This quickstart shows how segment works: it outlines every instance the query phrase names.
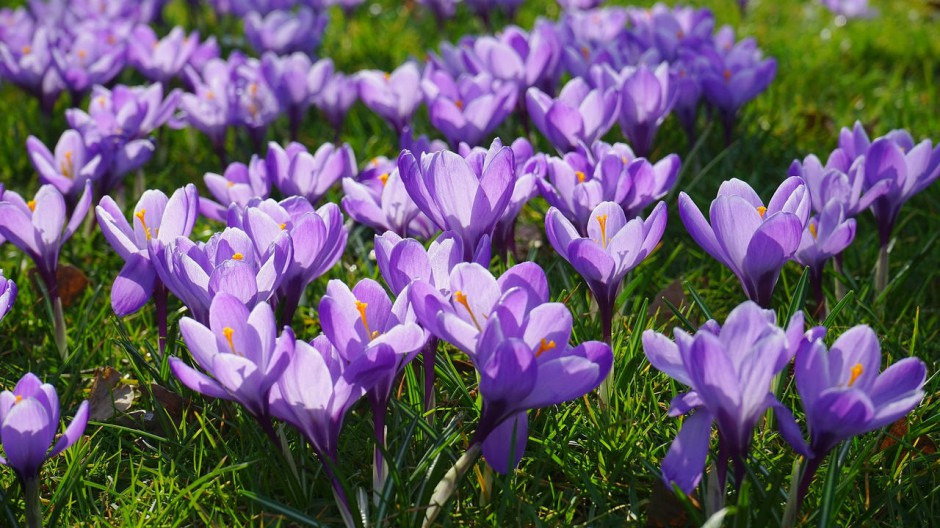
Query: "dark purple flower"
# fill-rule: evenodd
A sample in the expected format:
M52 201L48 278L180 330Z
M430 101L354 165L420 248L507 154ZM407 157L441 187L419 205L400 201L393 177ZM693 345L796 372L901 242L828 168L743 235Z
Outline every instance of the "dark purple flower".
M515 181L515 172L512 150L496 139L486 153L471 154L467 160L454 152L444 151L421 155L420 163L409 150L403 151L399 158L399 170L408 193L421 210L442 230L452 231L462 239L465 260L469 262L486 247L487 253L495 227L511 199Z
M554 99L537 88L530 88L526 93L526 101L528 112L537 129L562 153L570 151L583 144L590 145L602 137L611 127L616 120L620 103L617 91L611 87L605 90L592 89L583 78L575 78L567 83L558 96Z
M802 178L790 177L781 184L766 207L751 187L741 180L732 179L723 183L709 209L710 225L686 193L679 193L679 213L684 225L696 243L710 255L727 267L737 276L748 298L765 307L769 307L774 287L784 264L793 257L799 246L810 211L810 202Z
M793 420L771 391L771 381L788 363L795 353L803 332L803 314L798 312L790 321L785 331L777 326L775 313L748 300L732 310L722 327L711 319L692 336L676 327L674 342L664 335L648 330L643 333L643 347L647 358L654 367L692 389L675 397L670 404L669 415L674 417L689 414L662 463L663 478L668 488L675 484L686 493L691 493L701 479L710 443L712 423L717 423L718 441L717 475L720 489L724 489L726 472L729 460L734 461L737 486L741 486L745 470L744 464L755 426L769 407L776 407L778 419L782 413Z
M838 200L833 200L817 215L810 218L807 222L798 248L794 255L794 260L803 266L808 266L810 270L810 279L817 301L821 306L825 301L822 288L823 271L828 260L833 257L841 254L851 243L854 239L856 230L856 223L854 219L845 217L842 205Z

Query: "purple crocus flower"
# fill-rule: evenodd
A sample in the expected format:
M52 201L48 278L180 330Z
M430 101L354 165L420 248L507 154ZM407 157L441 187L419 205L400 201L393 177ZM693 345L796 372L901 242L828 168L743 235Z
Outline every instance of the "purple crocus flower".
M270 407L272 414L296 427L311 445L331 479L336 500L347 526L354 526L348 502L336 473L338 462L338 446L339 436L346 414L361 397L383 380L389 371L394 370L399 358L391 346L381 344L347 361L325 335L320 335L309 344L298 339L288 368L271 392Z
M769 307L774 287L784 264L793 257L799 246L810 211L810 201L802 179L790 176L780 185L766 207L751 187L741 180L732 179L723 183L709 209L710 225L687 194L680 192L679 201L680 218L691 236L701 248L732 271L740 281L748 298L765 307Z
M848 18L871 18L877 15L878 11L870 7L868 0L819 0L821 4L835 14Z
M546 178L539 178L536 182L542 195L550 205L559 209L579 229L587 225L591 212L603 201L611 201L619 203L628 217L638 216L646 207L667 194L676 182L681 163L677 155L671 154L653 165L646 159L636 157L630 147L621 143L611 145L597 141L588 149L581 147L561 158L548 157L546 169Z
M39 471L45 461L59 454L77 442L84 432L88 419L88 402L84 401L79 405L74 417L61 436L56 439L60 421L60 403L54 386L42 382L33 373L27 373L18 382L13 390L0 392L0 436L3 440L4 458L0 456L0 463L13 469L24 491L26 498L26 519L30 526L42 526L39 481Z
M318 209L314 209L310 202L302 197L292 197L279 202L269 200L252 199L244 209L232 206L229 211L229 225L241 228L249 236L257 254L263 256L269 247L275 246L285 233L289 234L292 247L277 293L281 306L281 322L286 325L290 323L306 286L325 273L337 263L345 250L348 233L343 224L343 218L339 207L333 203L328 203Z
M0 39L0 76L17 85L40 100L43 109L48 115L52 111L54 104L65 87L64 83L57 70L53 67L50 37L51 28L40 26L35 28L35 32L25 33L20 38Z
M319 13L303 5L299 9L291 11L285 10L272 11L264 15L254 11L247 14L244 19L245 39L258 53L271 52L281 55L297 52L313 55L319 47L325 29L330 17L324 12Z
M710 443L712 423L717 423L718 441L717 475L720 489L724 489L728 460L735 462L735 484L740 487L745 473L744 463L749 448L754 427L769 407L775 407L780 422L792 426L792 417L771 393L771 381L788 363L795 353L803 332L803 314L798 312L790 321L785 331L777 326L774 311L764 309L752 302L746 301L731 311L722 327L711 319L692 336L677 327L674 331L675 342L666 336L647 329L643 334L643 349L652 366L692 389L675 397L670 404L669 415L675 417L690 413L662 462L663 478L668 488L675 484L686 493L691 493L701 479Z
M271 142L267 158L268 175L284 196L303 196L312 203L316 203L328 190L335 183L345 177L350 177L356 173L357 167L353 151L347 143L337 147L330 143L324 143L311 155L302 145L292 144L285 150Z
M321 300L318 311L323 331L340 354L349 363L362 356L367 356L372 348L385 345L393 349L398 359L376 385L366 391L373 415L376 446L374 456L374 473L373 488L376 494L382 494L388 472L382 452L387 449L385 438L385 427L388 403L395 379L406 364L412 360L425 344L427 337L423 329L416 324L414 312L409 309L407 291L393 302L380 284L370 279L362 279L351 289L341 281L331 280L327 287L326 294Z
M232 69L233 99L236 122L246 128L256 150L260 151L269 125L281 115L281 105L259 61L255 59L233 54L229 61Z
M16 284L12 281L3 276L2 270L0 270L0 320L2 320L9 312L11 310L16 298L18 291Z
M194 89L194 93L184 93L180 100L180 108L183 112L184 120L190 125L206 134L218 156L224 160L225 154L225 137L228 130L236 121L236 106L233 101L230 92L232 88L230 68L226 62L218 58L209 60L198 75L193 69L188 69L188 80Z
M800 264L810 268L810 281L819 306L825 306L825 297L822 289L823 271L829 259L842 253L851 243L854 239L856 230L856 223L854 219L845 217L842 205L838 200L834 200L827 204L821 213L810 218L807 222L798 248L794 255L794 259Z
M424 239L430 238L437 229L427 216L422 213L408 194L398 170L397 162L378 157L370 162L370 167L360 173L357 179L349 177L343 179L343 190L342 207L351 218L379 232L391 231L403 236L414 236Z
M700 71L703 92L707 100L719 110L725 129L726 141L730 142L733 126L738 111L744 104L753 99L767 88L776 75L777 64L775 59L764 59L760 50L756 48L753 39L744 39L733 46L730 50L724 51L709 50L704 56L708 59L707 66Z
M72 95L73 101L77 101L94 85L107 84L123 69L126 60L125 46L112 34L106 36L97 31L77 31L75 37L63 42L63 47L53 47L51 51L54 65L66 88Z
M405 128L410 124L413 114L422 101L422 96L420 88L421 74L418 64L413 61L407 61L392 72L388 73L375 70L363 70L357 74L359 86L359 96L364 104L388 123L399 137Z
M418 0L418 4L424 5L432 11L439 25L446 19L453 17L456 12L456 6L462 0Z
M29 136L26 143L27 151L33 165L39 174L40 183L53 185L63 194L74 200L84 188L87 181L95 182L104 169L101 154L92 149L87 148L81 135L78 131L69 129L63 133L56 145L54 156L40 140L33 136Z
M496 37L484 35L462 44L465 49L464 57L471 73L478 74L485 71L496 80L514 85L521 96L528 87L538 86L553 92L561 53L561 43L553 23L545 20L538 20L530 33L516 26L507 26Z
M207 243L197 243L183 236L166 243L156 238L149 240L150 260L163 284L190 309L195 319L204 323L209 322L209 312L212 299L220 293L228 293L235 296L250 309L272 297L283 279L292 259L292 243L288 232L281 232L263 253L258 253L252 240L243 230L236 228L226 228L223 232L214 234Z
M602 202L593 211L586 225L576 228L557 208L550 208L546 215L545 224L547 238L557 253L570 263L587 282L597 302L602 321L604 341L610 343L613 314L618 291L627 273L641 263L658 245L666 226L666 205L660 201L646 220L638 217L628 221L621 206L613 202ZM589 236L583 237L579 234L583 228Z
M253 154L248 166L240 162L231 163L221 175L214 173L205 173L204 181L209 191L217 201L216 202L200 196L199 205L200 214L214 220L224 222L227 218L228 205L234 204L240 207L245 207L252 198L266 199L270 195L271 181L268 175L265 160Z
M596 8L604 2L604 0L557 0L560 7L566 10L587 10Z
M820 214L830 202L837 201L841 204L846 217L854 217L869 207L875 199L888 191L890 186L890 180L882 180L866 189L864 169L865 159L864 154L852 161L842 148L838 148L832 152L824 167L815 155L809 155L802 162L795 160L788 171L788 175L802 177L809 192L813 210Z
M200 44L198 31L187 36L183 27L176 26L163 39L158 39L154 31L149 25L140 24L135 27L131 38L128 42L128 63L135 68L147 79L166 85L181 73Z
M65 322L58 290L57 274L59 253L62 247L84 220L92 201L91 181L86 181L84 192L77 201L71 217L66 218L66 204L63 195L52 185L42 185L33 200L25 201L19 194L8 190L3 193L0 203L0 235L26 253L34 262L44 285L54 312L55 341L60 355L65 356L67 347Z
M604 90L592 89L583 78L575 78L567 83L561 91L558 97L554 99L537 88L530 88L526 93L526 103L528 112L536 128L562 153L570 151L582 144L591 145L606 133L616 120L620 104L617 92L613 87Z
M195 186L191 184L177 190L169 199L159 190L146 190L135 207L131 224L126 220L119 206L108 196L103 197L96 209L98 222L106 239L112 247L125 261L125 265L115 280L111 292L111 305L115 314L121 317L137 312L153 296L155 300L159 339L159 352L164 352L167 333L166 289L159 279L151 261L149 250L150 239L155 238L166 244L179 236L189 237L197 219L199 198Z
M273 309L263 301L249 311L241 299L226 293L220 293L213 298L209 311L208 326L185 316L180 322L180 332L195 362L204 373L187 365L177 357L169 357L170 368L179 381L192 390L209 397L234 401L242 405L261 426L275 445L280 445L271 423L270 394L273 387L288 367L295 344L294 333L286 326L278 338Z
M620 93L620 123L623 133L629 140L634 150L641 156L646 156L650 153L655 136L660 126L672 109L677 97L675 88L670 83L669 64L664 62L653 70L642 64L625 76Z
M262 58L261 65L265 77L287 114L289 122L291 140L296 142L301 123L315 96L323 90L326 81L333 71L333 63L328 60L321 60L314 64L306 54L298 52L281 57L271 52L266 52Z
M491 145L485 156L481 153L472 155L466 159L453 152L444 151L421 155L420 163L409 150L404 150L399 157L399 170L408 193L421 210L442 230L452 231L462 239L465 260L469 262L482 251L489 252L495 226L511 199L515 181L515 172L512 150L502 145L498 137Z
M340 132L349 108L355 103L359 96L359 78L355 76L348 76L339 72L334 72L328 78L319 94L314 97L313 102L320 110L334 129L335 133L334 140L338 141Z
M456 80L445 71L428 66L421 86L428 105L428 111L432 125L437 129L455 146L462 142L475 145L488 135L508 117L516 106L517 88L514 84L496 82L488 73L482 73L475 76L462 75Z
M881 372L881 349L875 332L867 325L857 325L840 335L828 351L823 340L826 332L825 327L819 327L807 333L796 353L794 368L795 378L810 435L810 444L806 444L795 424L786 438L797 451L807 455L797 500L802 501L819 466L829 452L841 442L862 434L882 428L900 419L920 403L924 396L923 386L926 378L926 366L921 359L913 357L902 359Z

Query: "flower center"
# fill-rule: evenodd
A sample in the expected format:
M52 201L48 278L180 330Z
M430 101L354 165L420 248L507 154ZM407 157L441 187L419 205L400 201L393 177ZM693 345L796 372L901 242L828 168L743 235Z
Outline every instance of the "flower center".
M244 255L241 253L235 253L232 255L232 259L234 260L241 261L244 259Z
M580 51L585 60L589 60L590 58L590 53L589 49L585 46L580 47Z
M287 228L287 224L285 223L281 223L280 225L280 229L282 230L286 230Z
M759 215L762 219L765 216L767 209L766 207L760 206L756 208Z
M601 243L603 248L607 249L607 242L606 223L609 215L598 215L595 220L598 222L601 233Z
M378 179L382 182L383 186L384 187L387 183L387 181L389 177L389 173L384 173L380 175L379 175Z
M464 108L464 104L462 100L459 99L455 101L455 105L457 108L462 110Z
M20 395L16 395L14 405L20 403L23 399L24 398Z
M849 388L854 384L858 377L862 375L864 371L862 364L856 363L851 369L851 375L848 384Z
M358 300L356 302L356 307L359 313L365 329L367 335L370 336L370 340L373 339L379 335L378 331L373 332L370 328L368 323L366 310L369 304Z
M383 72L383 76L386 81L389 81L391 77L390 73L386 72Z
M28 55L31 53L32 49L30 45L24 45L21 50L23 56L24 55Z
M235 348L233 341L234 329L226 326L227 327L223 327L222 332L227 341L229 346L232 353L238 355L238 353Z
M72 151L65 151L64 158L65 158L60 165L60 171L63 175L68 178L73 178L74 164L72 156Z
M482 330L481 326L475 316L468 302L467 296L463 292L458 290L459 291L454 292L454 299L466 309L470 316L473 323L477 328L477 329Z
M27 205L31 212L34 212L36 207L36 203L35 200L29 200L27 203Z
M141 209L135 213L135 217L139 220L144 230L147 240L151 240L152 236L151 231L147 225L145 221L145 217L146 209Z
M556 348L556 343L552 340L545 341L547 340L542 337L539 347L535 352L535 356L538 357L545 352Z
M807 226L810 232L814 239L818 238L817 228L816 228L815 224L811 223Z
M583 171L576 171L575 174L577 178L579 183L583 183L585 181L586 175Z
M724 81L729 82L732 76L732 72L728 69L725 69L723 72Z

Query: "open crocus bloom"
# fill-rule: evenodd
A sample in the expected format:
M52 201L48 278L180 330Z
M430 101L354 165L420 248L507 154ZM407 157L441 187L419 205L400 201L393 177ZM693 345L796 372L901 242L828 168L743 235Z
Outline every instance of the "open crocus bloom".
M680 192L679 201L680 218L691 236L707 253L730 269L738 278L748 298L765 307L769 307L774 287L784 264L791 259L798 248L810 210L810 201L802 179L798 177L790 177L781 184L766 207L751 187L741 180L732 179L723 183L709 210L710 225L687 194Z
M617 118L620 101L616 90L613 86L605 90L591 88L585 80L579 77L568 82L556 98L552 98L537 88L530 88L526 93L526 102L528 111L537 129L561 152L571 151L581 144L591 145L609 130Z

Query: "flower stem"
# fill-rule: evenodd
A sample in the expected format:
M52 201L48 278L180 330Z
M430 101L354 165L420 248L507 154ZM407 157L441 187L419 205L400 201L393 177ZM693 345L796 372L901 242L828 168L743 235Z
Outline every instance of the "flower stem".
M374 423L374 432L375 442L373 466L373 503L379 506L388 475L388 464L384 456L384 452L387 448L386 429L386 422L388 402L388 398L370 398L370 403L372 408Z
M887 244L883 244L880 249L879 256L876 266L875 287L875 291L876 295L882 293L887 286L888 278L889 257Z
M49 292L53 297L54 334L54 338L57 349L63 361L67 358L68 352L68 348L66 332L66 324L65 322L62 301L57 292L53 293Z
M610 346L613 352L612 335L613 303L617 297L614 295L609 299L600 302L598 307L602 325L602 331L603 341ZM607 376L602 382L598 390L598 394L601 401L604 406L608 405L613 395L615 372L615 360Z
M427 528L431 526L449 499L456 492L457 486L464 476L480 455L482 450L482 444L479 442L474 442L463 455L459 458L455 464L445 475L435 488L431 498L429 506L426 512L426 517L422 527Z
M30 528L42 528L42 513L40 497L39 482L38 476L33 476L22 482L24 491L26 506L26 525Z
M430 337L427 342L422 353L424 374L424 394L423 401L425 414L433 410L436 404L436 396L434 388L436 377L435 367L438 341L437 337ZM433 421L433 414L428 414L428 421Z
M158 330L158 351L161 357L165 354L167 338L167 288L158 279L154 289L155 316Z

